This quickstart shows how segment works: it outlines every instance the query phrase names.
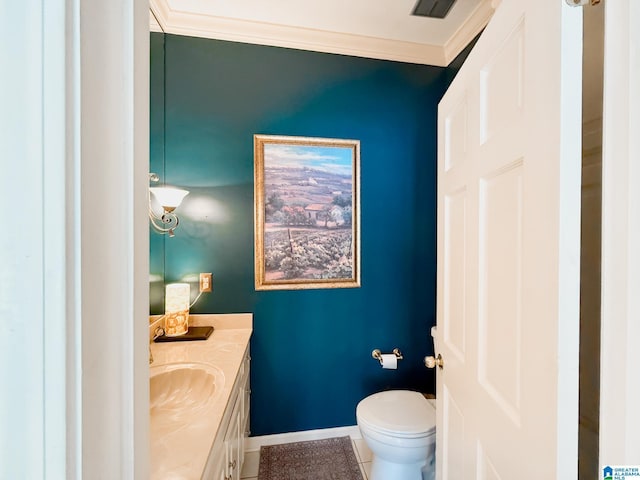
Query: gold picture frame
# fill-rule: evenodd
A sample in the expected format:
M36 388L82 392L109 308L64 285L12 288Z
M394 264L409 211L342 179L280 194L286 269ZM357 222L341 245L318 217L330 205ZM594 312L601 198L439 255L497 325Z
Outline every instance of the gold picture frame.
M355 140L284 136L254 135L254 211L255 233L255 290L269 290L343 288L360 288L360 141Z

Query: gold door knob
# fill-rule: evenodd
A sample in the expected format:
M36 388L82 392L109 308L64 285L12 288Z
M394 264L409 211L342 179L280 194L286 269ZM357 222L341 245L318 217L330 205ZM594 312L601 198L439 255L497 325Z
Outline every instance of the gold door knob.
M429 356L425 357L424 362L426 367L431 369L436 367L438 365L439 369L443 369L444 365L444 362L441 355L439 354L438 353L437 357Z

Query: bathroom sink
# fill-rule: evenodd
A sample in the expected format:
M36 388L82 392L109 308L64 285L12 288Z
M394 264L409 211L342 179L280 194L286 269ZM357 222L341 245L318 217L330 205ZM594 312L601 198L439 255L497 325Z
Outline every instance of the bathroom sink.
M159 416L167 420L176 419L185 415L194 415L214 402L221 391L224 384L224 374L219 368L210 365L195 363L177 363L150 367L150 412L152 420Z

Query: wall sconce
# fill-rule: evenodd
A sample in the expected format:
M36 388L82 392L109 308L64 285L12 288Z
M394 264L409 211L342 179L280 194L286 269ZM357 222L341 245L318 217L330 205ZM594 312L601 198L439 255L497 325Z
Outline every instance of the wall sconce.
M166 186L164 187L149 187L149 217L152 225L156 231L163 234L167 234L172 238L174 235L174 229L179 225L179 220L174 211L181 203L183 199L189 192L186 190ZM155 197L156 201L161 205L163 212L160 216L154 212L151 203L151 194ZM159 176L154 173L149 173L150 182L159 182Z

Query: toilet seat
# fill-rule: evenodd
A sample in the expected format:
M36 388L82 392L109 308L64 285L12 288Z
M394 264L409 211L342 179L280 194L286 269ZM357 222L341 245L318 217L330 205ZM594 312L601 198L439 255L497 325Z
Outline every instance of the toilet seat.
M433 435L435 431L436 416L434 408L421 393L403 390L392 390L374 394L362 400L357 406L356 413L359 424L373 431L398 438L418 438Z

